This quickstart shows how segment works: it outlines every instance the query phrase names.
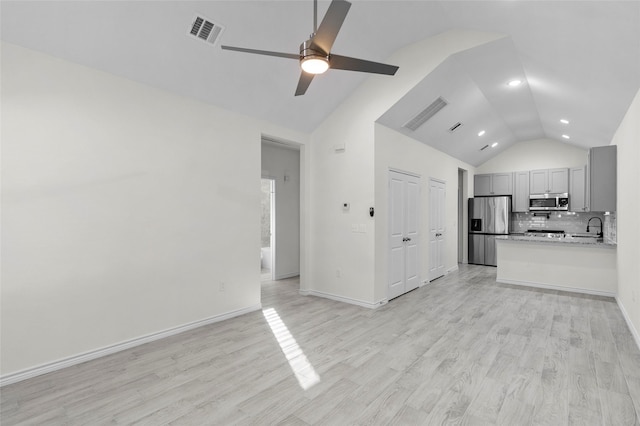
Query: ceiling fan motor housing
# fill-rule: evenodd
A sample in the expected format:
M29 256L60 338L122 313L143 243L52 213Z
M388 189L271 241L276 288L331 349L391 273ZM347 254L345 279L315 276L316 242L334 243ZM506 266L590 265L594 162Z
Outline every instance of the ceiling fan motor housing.
M300 61L302 69L313 74L318 74L326 71L329 67L329 55L324 52L312 43L312 38L303 42L300 46Z
M305 40L300 46L300 60L311 57L323 58L328 61L330 56L328 55L317 47L312 44L312 39Z

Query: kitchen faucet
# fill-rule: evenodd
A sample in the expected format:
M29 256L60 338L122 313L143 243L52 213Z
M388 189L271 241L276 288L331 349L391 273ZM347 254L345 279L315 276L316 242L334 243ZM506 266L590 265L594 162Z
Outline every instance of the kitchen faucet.
M589 232L589 225L592 219L598 219L600 222L600 226L599 224L600 230L600 232L596 235L600 238L604 237L603 236L603 231L602 220L598 217L591 217L588 221L586 232ZM599 225L594 225L597 226Z

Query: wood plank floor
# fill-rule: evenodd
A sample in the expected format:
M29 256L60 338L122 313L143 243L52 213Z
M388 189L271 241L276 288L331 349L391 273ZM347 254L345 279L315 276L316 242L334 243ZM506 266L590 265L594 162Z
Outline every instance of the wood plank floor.
M1 425L63 425L136 424L217 425L341 425L358 424L433 425L454 424L477 425L640 425L640 353L613 299L496 284L494 267L462 265L460 270L390 302L376 311L319 298L299 296L297 279L263 284L263 310L1 388Z

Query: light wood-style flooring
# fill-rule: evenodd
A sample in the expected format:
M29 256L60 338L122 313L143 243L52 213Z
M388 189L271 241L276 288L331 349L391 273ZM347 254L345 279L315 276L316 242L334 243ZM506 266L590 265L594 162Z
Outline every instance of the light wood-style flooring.
M469 425L640 425L640 355L614 299L496 284L494 267L463 265L459 270L373 310L313 297L299 297L297 279L263 283L263 310L1 388L1 424L68 425L129 424L154 425L349 425L353 424L410 425L464 424Z

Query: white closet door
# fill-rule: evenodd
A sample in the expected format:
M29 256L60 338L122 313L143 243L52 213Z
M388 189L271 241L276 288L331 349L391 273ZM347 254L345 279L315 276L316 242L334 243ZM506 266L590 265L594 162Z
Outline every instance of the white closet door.
M389 181L389 239L390 243L388 299L394 298L418 287L420 282L419 271L419 213L420 181L418 177L397 172L390 170Z
M430 212L429 223L429 250L430 254L429 273L429 281L433 280L442 276L445 274L444 258L445 246L445 198L446 192L445 183L434 179L430 179L429 186L429 208Z

